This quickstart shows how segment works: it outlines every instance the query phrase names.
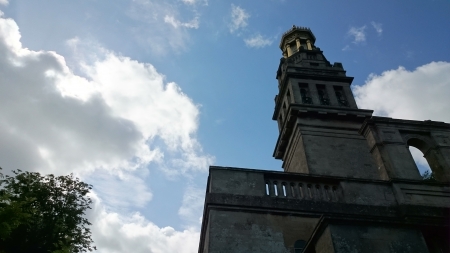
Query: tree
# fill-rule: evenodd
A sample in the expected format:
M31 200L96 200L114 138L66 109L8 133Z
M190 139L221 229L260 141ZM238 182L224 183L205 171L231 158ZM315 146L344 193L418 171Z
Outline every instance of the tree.
M428 170L426 171L421 175L423 179L423 180L431 182L435 182L436 180L434 173L431 171Z
M91 223L84 216L86 210L90 208L92 201L87 195L92 188L92 186L82 182L72 174L65 176L58 176L50 175L42 176L36 172L23 172L19 170L13 172L15 176L3 176L0 172L0 252L37 252L66 253L91 251L96 249L91 238L91 232L88 227Z

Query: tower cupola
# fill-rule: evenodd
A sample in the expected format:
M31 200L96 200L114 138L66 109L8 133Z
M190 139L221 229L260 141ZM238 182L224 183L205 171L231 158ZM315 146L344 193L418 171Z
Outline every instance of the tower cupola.
M281 41L279 46L283 53L284 58L289 57L299 51L304 50L311 50L315 49L314 42L315 44L315 36L309 28L305 27L300 27L293 25L293 27L282 35Z

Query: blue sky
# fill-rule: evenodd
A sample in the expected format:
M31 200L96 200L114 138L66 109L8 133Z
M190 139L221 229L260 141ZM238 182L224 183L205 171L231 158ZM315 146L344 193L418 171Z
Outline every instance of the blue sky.
M100 252L197 252L208 165L232 166L258 169L281 170L281 162L272 158L278 130L272 117L277 86L275 75L281 54L278 47L280 36L294 25L310 27L317 38L315 45L321 48L330 62L342 62L349 76L354 76L353 89L360 108L374 109L376 115L421 120L450 121L449 103L450 81L450 0L420 1L303 1L281 0L250 1L176 0L122 0L112 1L92 0L70 1L30 0L0 0L0 139L4 144L0 149L0 165L6 171L14 169L33 170L45 173L66 174L73 172L94 186L94 208L88 215L93 223L93 237ZM413 153L419 162L420 154Z

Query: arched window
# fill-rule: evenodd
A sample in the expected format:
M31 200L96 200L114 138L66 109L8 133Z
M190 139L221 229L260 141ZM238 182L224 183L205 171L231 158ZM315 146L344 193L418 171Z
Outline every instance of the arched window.
M435 176L431 168L436 168L436 161L430 157L429 153L431 147L428 143L423 140L419 138L410 138L407 142L409 149L419 171L419 172L423 179L428 180L434 180ZM429 157L424 157L426 153Z
M432 176L432 171L427 161L423 155L423 154L418 148L411 146L409 146L409 149L414 160L421 176L423 177L421 178L427 179Z
M297 240L294 245L294 253L301 253L305 247L306 246L306 242L303 240Z

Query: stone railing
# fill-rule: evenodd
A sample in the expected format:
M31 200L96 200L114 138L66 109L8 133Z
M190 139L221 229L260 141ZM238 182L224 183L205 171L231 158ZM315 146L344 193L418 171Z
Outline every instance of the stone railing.
M265 179L265 190L266 196L276 197L281 198L290 198L304 200L326 201L333 202L337 202L341 200L343 194L342 189L339 184L323 183L319 182L297 181L288 181L276 179Z
M244 196L248 197L281 199L288 200L289 204L298 201L308 201L347 204L366 206L385 207L400 205L427 206L450 208L450 183L428 183L415 180L394 180L390 181L313 175L293 173L222 167L214 167L210 168L210 177L208 182L207 193L212 194L227 194L231 196Z

